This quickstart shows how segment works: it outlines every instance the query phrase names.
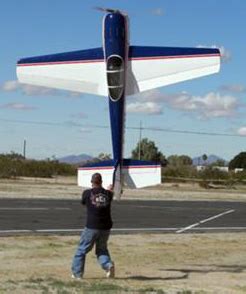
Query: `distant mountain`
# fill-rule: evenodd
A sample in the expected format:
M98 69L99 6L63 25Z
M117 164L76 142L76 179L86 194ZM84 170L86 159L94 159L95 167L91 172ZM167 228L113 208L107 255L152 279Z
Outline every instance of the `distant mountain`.
M219 160L222 160L226 162L227 163L224 159L218 156L214 155L209 155L206 161L205 162L202 158L202 154L201 156L193 158L192 161L193 161L193 165L197 166L198 165L202 165L206 164L208 165L213 163Z
M87 154L82 154L78 155L71 155L60 158L58 158L58 161L62 163L76 164L84 162L88 160L91 160L93 157Z

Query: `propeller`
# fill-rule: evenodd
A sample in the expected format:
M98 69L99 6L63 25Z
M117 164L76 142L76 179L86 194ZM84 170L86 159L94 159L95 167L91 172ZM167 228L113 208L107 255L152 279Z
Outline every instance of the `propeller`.
M115 9L100 7L94 7L94 9L100 11L100 12L113 13L119 13L123 15L127 16L127 12L119 10L120 9Z
M106 8L100 7L94 7L94 9L95 9L102 12L115 13L119 13L121 12L117 9Z

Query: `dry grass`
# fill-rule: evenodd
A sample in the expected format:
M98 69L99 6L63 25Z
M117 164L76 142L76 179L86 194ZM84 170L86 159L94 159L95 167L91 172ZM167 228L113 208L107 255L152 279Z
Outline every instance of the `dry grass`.
M52 179L32 178L23 178L8 180L9 179L4 180L0 180L0 197L3 198L48 198L46 199L55 198L61 199L64 198L77 198L81 192L81 188L77 186L76 179L75 177L60 177Z
M129 189L125 189L122 199L149 199L153 200L157 199L168 200L213 200L220 201L224 200L231 201L239 200L240 201L246 201L246 187L242 186L237 186L236 189L215 189L207 190L201 187L196 183L186 183L174 184L166 183L161 185L144 189L137 189L133 190ZM53 179L31 178L21 178L14 180L0 180L0 198L42 198L73 199L80 197L81 192L81 188L77 186L76 177L58 177Z
M109 247L117 269L117 277L113 280L105 280L103 271L98 267L93 251L88 256L85 275L83 281L72 281L70 277L70 262L80 236L38 236L16 237L1 237L0 242L0 293L87 293L93 291L93 293L194 293L246 293L246 235L242 233L237 234L192 234L178 235L170 234L154 235L150 234L132 235L115 235L111 236Z

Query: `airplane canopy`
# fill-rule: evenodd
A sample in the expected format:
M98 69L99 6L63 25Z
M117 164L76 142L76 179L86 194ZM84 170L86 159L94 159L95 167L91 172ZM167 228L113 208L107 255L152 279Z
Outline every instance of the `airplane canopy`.
M125 75L124 70L124 63L123 58L117 55L111 55L107 60L107 73L108 89L110 97L114 100L118 100L121 96L123 92L124 86Z

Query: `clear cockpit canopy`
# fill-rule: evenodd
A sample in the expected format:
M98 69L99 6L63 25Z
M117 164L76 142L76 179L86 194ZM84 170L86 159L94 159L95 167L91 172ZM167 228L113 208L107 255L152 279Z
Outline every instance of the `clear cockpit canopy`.
M108 91L110 96L112 100L118 100L121 96L123 92L125 79L124 66L124 61L121 56L115 55L111 55L107 60L107 73Z

